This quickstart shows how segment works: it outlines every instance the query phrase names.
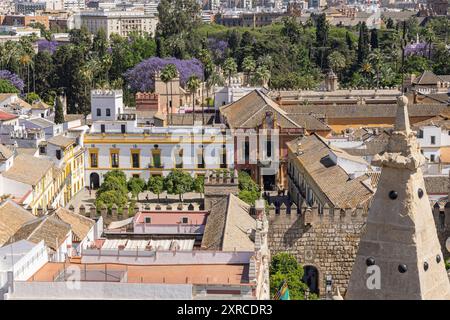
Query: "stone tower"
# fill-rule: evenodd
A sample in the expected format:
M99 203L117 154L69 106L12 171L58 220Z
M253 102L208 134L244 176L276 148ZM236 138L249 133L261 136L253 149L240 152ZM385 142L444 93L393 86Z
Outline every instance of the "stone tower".
M334 91L338 89L338 78L331 68L325 77L325 86L327 91Z
M239 190L238 183L238 174L236 170L233 172L207 171L205 176L204 189L204 204L205 210L209 210L217 203L225 198L230 194L238 195Z
M425 189L423 176L420 167L425 160L420 151L414 132L410 129L407 106L408 102L407 98L403 96L398 98L397 114L394 130L390 138L385 152L374 157L372 164L383 167L378 187L368 214L365 230L362 235L349 283L346 299L410 299L450 299L450 285L444 262L428 197Z

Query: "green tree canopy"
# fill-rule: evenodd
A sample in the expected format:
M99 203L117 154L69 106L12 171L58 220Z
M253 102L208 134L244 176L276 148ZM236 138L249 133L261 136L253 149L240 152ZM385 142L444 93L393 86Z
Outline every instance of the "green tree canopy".
M126 186L127 184L127 180L126 176L124 172L120 170L111 170L104 175L104 181L106 181L113 177L118 178L120 183L122 186Z
M188 173L178 169L174 169L166 177L164 182L165 188L169 194L178 194L181 202L183 200L182 195L188 192L192 191L193 181L192 176Z
M378 30L375 28L373 28L370 32L370 39L371 49L377 49L379 45L378 34Z
M232 58L227 58L222 66L222 68L225 74L227 75L228 79L228 83L230 86L231 78L237 71L237 65L234 59Z
M158 13L159 21L157 27L157 34L166 38L171 36L190 32L201 23L201 8L198 2L194 0L161 0L158 6Z
M105 28L99 28L93 40L92 47L93 51L94 51L99 55L97 56L103 57L107 52L108 47L109 43L108 42L106 33L104 29Z
M328 57L328 64L333 70L339 74L346 66L346 60L344 55L338 51L333 51Z
M291 43L299 43L301 40L302 36L302 32L303 32L301 24L297 22L295 17L284 17L282 20L283 25L281 30L281 34L287 37Z
M19 91L9 80L1 79L0 80L0 93L19 93Z
M34 92L29 92L31 93L27 93L25 97L25 101L30 104L32 104L34 102L41 100L41 99L38 94Z
M160 194L164 191L164 179L162 176L158 175L151 175L149 179L147 185L147 189L153 193L157 195L159 201L159 199Z
M104 192L97 196L95 203L96 203L97 210L101 209L104 205L105 206L110 210L114 204L121 210L127 203L128 202L128 198L121 192L117 190L109 190Z
M113 170L108 172L104 175L104 181L98 190L96 194L96 204L98 211L105 204L110 211L113 204L121 208L128 202L128 192L126 176L123 171L117 170Z
M238 174L238 182L239 192L238 197L245 202L252 205L260 198L260 189L259 185L255 183L249 174L244 171L240 171Z
M104 180L104 181L97 192L97 194L101 194L101 193L113 190L120 192L126 195L128 192L128 188L127 184L124 185L122 181L119 177L113 176L111 176Z
M127 184L128 190L130 192L131 192L133 198L136 198L138 201L139 199L139 194L145 190L146 184L144 180L140 178L136 177L131 177Z
M204 176L200 176L199 174L193 181L193 186L192 188L193 190L201 195L204 193Z
M64 123L65 119L64 120L64 115L63 104L60 97L57 97L56 99L55 112L54 121L57 125L58 124Z
M366 59L369 53L369 34L367 26L365 22L361 23L360 22L359 29L358 47L357 50L357 61L358 65L362 65L363 63Z
M305 292L309 287L302 281L304 274L303 268L297 261L293 255L286 253L277 253L272 258L270 269L270 282L271 296L275 295L283 283L283 281L286 281L288 286L290 298L292 300L305 300ZM310 294L309 299L315 299L317 298L314 294Z

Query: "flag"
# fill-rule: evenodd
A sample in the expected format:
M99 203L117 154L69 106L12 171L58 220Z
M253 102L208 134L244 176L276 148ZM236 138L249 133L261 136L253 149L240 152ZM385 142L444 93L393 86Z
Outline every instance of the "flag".
M290 298L288 286L286 280L284 280L280 288L276 294L274 295L273 300L290 300Z

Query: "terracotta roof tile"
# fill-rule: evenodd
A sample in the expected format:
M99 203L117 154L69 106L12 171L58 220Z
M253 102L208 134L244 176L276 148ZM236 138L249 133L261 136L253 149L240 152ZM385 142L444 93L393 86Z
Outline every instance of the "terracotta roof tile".
M370 184L370 177L365 174L355 179L350 179L349 175L338 165L333 162L328 160L330 152L330 146L321 138L315 134L293 140L287 144L291 152L297 153L298 142L301 142L300 149L302 153L296 156L301 165L319 189L335 207L346 208L354 208L359 204L365 203L373 196L373 191L368 188L365 182L367 180ZM341 156L346 153L341 150ZM360 157L350 156L354 158Z
M22 207L10 200L6 200L4 203L0 204L0 246L3 246L21 227L25 223L34 219L36 217Z
M397 107L395 104L378 104L344 105L303 105L300 104L296 105L281 105L280 107L288 113L286 114L297 113L304 113L321 114L328 118L369 118L373 117L378 118L395 118ZM410 104L408 107L409 117L431 117L437 115L450 109L446 104Z
M95 223L95 221L91 219L64 208L60 208L56 210L54 215L65 223L69 224L77 241L82 241L87 235Z
M64 148L66 148L71 145L75 143L76 140L75 139L66 137L62 135L57 135L59 136L54 136L47 140L48 143L51 144Z
M18 118L18 116L13 114L8 113L3 111L0 111L0 121L5 121L12 120Z
M221 107L220 111L227 121L228 125L232 128L254 128L260 125L265 117L267 111L273 112L281 128L301 128L301 125L297 123L287 115L287 113L281 109L279 105L259 90L254 90L231 104Z
M52 161L35 157L27 154L20 154L14 159L14 163L12 167L8 170L2 174L6 178L24 183L30 185L35 186L45 175L48 171L52 169L53 165Z
M256 220L249 214L250 206L233 194L229 194L228 196L221 199L213 205L207 220L201 246L203 249L233 251L234 249L239 250L250 251L254 250L254 243L250 236L252 232L256 227Z
M71 230L71 226L52 215L37 218L24 224L21 228L16 231L12 238L14 239L13 241L23 240L27 240L34 243L38 243L43 240L48 247L56 251L59 247L66 239L68 234Z

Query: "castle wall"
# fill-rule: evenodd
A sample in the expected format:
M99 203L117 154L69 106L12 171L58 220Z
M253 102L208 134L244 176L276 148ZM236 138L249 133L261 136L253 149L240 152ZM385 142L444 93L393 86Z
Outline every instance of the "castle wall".
M327 294L327 276L331 278L330 293L334 293L337 287L346 291L361 233L366 216L362 209L358 209L352 212L350 210L342 211L338 209L331 210L325 209L323 214L319 214L316 208L302 208L300 214L296 214L297 208L280 208L279 215L272 209L269 215L269 247L272 255L281 252L292 253L303 266L314 266L318 271L318 284L320 297L325 298Z
M294 204L290 209L283 206L278 208L271 207L268 215L269 225L268 239L271 255L281 252L287 252L294 255L303 266L313 266L317 268L319 280L319 292L321 298L327 298L327 276L331 276L331 291L334 295L338 286L342 294L347 290L348 282L351 274L361 235L363 231L367 215L364 209L358 207L355 211L336 209L324 209L324 214L319 214L317 208L308 208L304 207L298 210ZM445 243L450 234L450 201L443 207L437 204L433 209L433 214L442 251L445 259L450 258L450 254L445 247Z

